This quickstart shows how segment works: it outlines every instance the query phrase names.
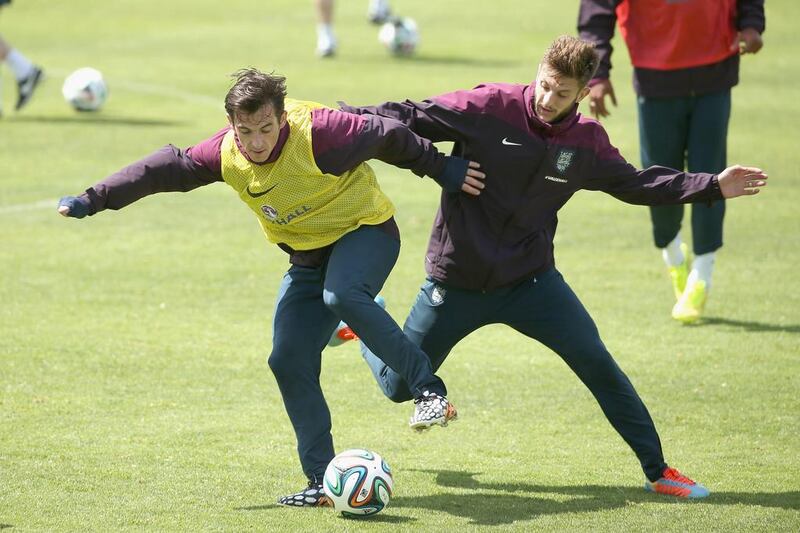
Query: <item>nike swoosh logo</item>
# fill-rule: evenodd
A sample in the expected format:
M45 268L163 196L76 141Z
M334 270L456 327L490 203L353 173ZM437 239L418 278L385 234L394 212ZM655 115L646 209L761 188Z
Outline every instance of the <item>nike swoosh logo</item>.
M508 140L507 137L502 139L502 143L503 145L512 146L522 146L522 144L520 143L515 143Z
M257 198L267 194L277 186L277 184L276 184L262 192L258 193L253 193L249 188L249 184L246 189L246 190L249 196L253 198Z

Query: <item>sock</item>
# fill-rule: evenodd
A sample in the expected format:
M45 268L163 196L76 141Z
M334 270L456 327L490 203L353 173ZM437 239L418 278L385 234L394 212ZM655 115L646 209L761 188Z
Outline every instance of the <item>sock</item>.
M681 246L682 241L679 233L665 248L662 248L662 257L667 267L676 267L682 264L685 259Z
M335 46L335 38L333 33L332 26L328 24L321 23L317 25L317 48L321 50L322 49L326 49Z
M368 16L372 22L383 22L389 17L391 10L388 0L370 0L368 8Z
M17 81L23 80L33 72L34 66L31 62L15 49L11 49L6 58L6 62L14 74Z
M698 281L704 281L706 286L706 290L710 289L714 263L715 259L715 252L712 252L695 256L692 266L692 269L689 274L687 282L687 287L691 286Z

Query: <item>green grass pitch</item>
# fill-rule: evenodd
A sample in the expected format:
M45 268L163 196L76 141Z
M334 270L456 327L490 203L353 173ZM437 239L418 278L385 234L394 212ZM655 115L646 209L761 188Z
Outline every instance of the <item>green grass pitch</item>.
M85 220L63 220L54 210L58 197L75 193L168 142L185 147L208 136L224 124L221 102L235 69L250 65L287 75L290 96L333 104L339 100L362 105L391 99L420 98L486 81L529 82L544 47L558 34L574 33L578 1L517 0L465 1L394 0L395 9L418 20L422 42L415 59L390 59L377 42L377 29L366 22L366 0L339 1L336 15L341 54L329 62L314 58L314 18L310 0L204 2L143 0L46 2L16 1L0 15L0 33L46 70L48 78L23 113L12 112L16 89L8 68L2 67L3 117L0 121L0 528L12 531L375 531L536 530L797 531L800 527L800 399L800 223L800 159L796 23L800 10L795 0L769 0L764 51L743 60L741 85L734 90L728 161L761 166L770 173L770 184L759 197L730 202L705 324L683 328L668 317L673 298L659 255L651 244L648 212L599 193L580 192L561 212L556 248L559 268L594 316L604 340L645 401L659 429L668 462L710 487L712 497L693 504L644 493L639 465L586 390L556 355L504 327L484 328L459 344L441 371L462 419L450 427L415 436L406 426L411 407L384 400L354 344L324 352L323 384L332 410L337 448L365 447L381 452L395 471L396 493L386 512L366 521L343 520L328 510L294 510L275 506L276 497L303 485L291 429L266 359L270 349L272 307L287 256L266 242L252 216L223 183L185 194L164 194ZM438 197L436 184L376 162L380 184L397 205L404 248L384 291L393 317L402 322L422 280L424 248ZM617 39L613 78L620 104L604 124L624 156L639 164L635 106L625 45ZM61 100L60 85L67 73L87 65L105 73L111 96L100 114L76 114Z

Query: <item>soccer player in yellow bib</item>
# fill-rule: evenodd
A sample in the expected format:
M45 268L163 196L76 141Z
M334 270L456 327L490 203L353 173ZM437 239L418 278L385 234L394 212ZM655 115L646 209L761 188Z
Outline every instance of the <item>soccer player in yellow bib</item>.
M99 182L76 197L63 197L58 205L61 215L80 218L108 209L117 210L156 192L185 191L224 180L255 214L267 238L289 254L290 267L281 283L273 318L273 347L268 362L275 376L297 438L301 465L309 481L307 488L279 499L279 503L294 506L319 506L329 504L321 485L325 468L335 454L331 433L331 417L320 386L321 353L339 321L343 320L411 386L417 403L410 424L415 430L445 424L456 417L456 409L447 401L445 383L433 373L429 357L405 336L395 321L374 300L398 258L400 242L392 204L379 188L373 170L364 162L373 158L432 177L447 191L479 195L485 178L476 163L439 153L431 142L420 137L395 120L345 113L315 103L286 99L285 78L251 69L238 71L224 102L229 124L209 138L184 150L169 145Z

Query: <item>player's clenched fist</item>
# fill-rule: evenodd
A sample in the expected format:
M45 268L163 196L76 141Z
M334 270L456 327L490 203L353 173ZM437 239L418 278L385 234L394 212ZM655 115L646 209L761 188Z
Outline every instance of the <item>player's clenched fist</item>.
M58 212L63 216L67 217L82 218L90 214L90 204L88 200L83 199L71 196L65 196L59 201Z

